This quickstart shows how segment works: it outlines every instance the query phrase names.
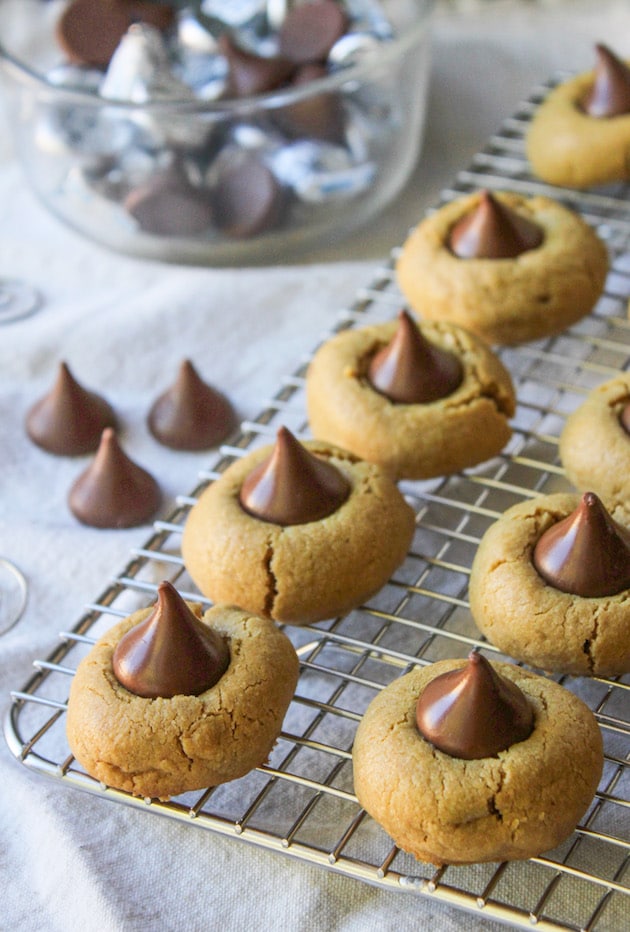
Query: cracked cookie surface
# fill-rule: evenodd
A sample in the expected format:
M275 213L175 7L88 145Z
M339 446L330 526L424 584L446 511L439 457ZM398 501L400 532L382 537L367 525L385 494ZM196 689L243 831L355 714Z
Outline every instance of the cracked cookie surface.
M333 617L351 610L380 589L405 557L415 528L415 515L388 474L377 465L363 461L347 451L316 441L305 441L305 448L336 466L348 480L352 489L347 499L335 512L320 520L288 526L269 523L244 511L238 498L244 480L256 466L271 454L271 446L255 450L236 462L204 490L188 516L181 541L185 566L202 593L215 601L234 604L277 621L300 625Z
M619 421L623 410L630 402L630 374L624 373L593 389L582 403L567 419L559 440L560 459L568 477L579 491L594 491L606 504L610 510L630 504L630 437Z
M477 192L445 205L422 221L404 243L396 267L399 285L411 307L421 319L448 320L476 333L491 344L513 345L559 333L589 313L602 292L608 268L608 256L605 246L596 234L577 214L550 198L539 196L529 198L509 192L497 192L494 196L506 206L539 226L544 237L540 246L526 251L514 258L501 259L483 258L459 259L447 246L452 227L478 204L481 194Z
M540 497L510 507L484 534L473 561L469 586L470 608L477 627L496 646L510 656L544 670L575 675L613 676L630 671L630 590L599 598L588 598L563 592L546 583L536 570L532 561L533 548L544 532L554 524L571 514L578 507L580 496L559 493Z
M445 660L410 672L386 687L371 703L358 727L353 750L354 786L360 804L390 834L396 844L419 859L436 865L524 859L554 848L570 834L590 804L601 776L603 761L602 738L593 714L580 699L554 682L506 663L492 663L496 670L519 687L534 707L535 723L531 736L493 757L474 760L458 759L436 749L418 733L415 715L417 698L434 677L465 665L465 661Z
M427 404L395 404L372 387L367 378L369 364L374 355L392 340L398 325L396 320L382 324L341 332L319 348L308 369L306 384L309 422L315 436L348 449L365 459L389 468L397 478L423 479L450 474L485 461L501 451L511 436L509 421L515 411L515 395L510 375L495 354L477 337L457 326L446 322L420 321L419 328L428 341L454 355L461 363L463 374L462 383L448 396Z
M226 606L215 606L206 612L202 619L227 641L230 652L230 665L215 686L196 696L178 695L171 698L148 699L133 694L118 682L112 668L112 654L121 637L150 614L152 608L139 610L110 629L79 664L71 685L66 724L67 736L73 754L90 775L108 785L139 796L165 799L183 792L204 788L236 779L265 762L277 738L297 683L299 661L289 639L270 621Z

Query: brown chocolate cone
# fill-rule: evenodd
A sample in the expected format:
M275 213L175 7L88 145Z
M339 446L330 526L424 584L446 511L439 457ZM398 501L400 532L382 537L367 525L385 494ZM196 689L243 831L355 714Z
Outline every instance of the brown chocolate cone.
M277 89L289 80L295 68L294 64L284 57L264 57L239 47L227 33L223 33L219 40L219 47L228 64L227 96L239 98L253 96Z
M228 667L230 659L229 651L224 639L200 620L169 582L162 582L158 588L158 600L151 614L143 621L129 630L121 639L114 650L112 661L114 674L119 682L133 694L146 698L171 698L176 695L198 695L215 685Z
M299 65L309 62L324 62L333 46L345 32L348 24L347 16L340 5L332 0L312 0L291 8L281 25L279 33L279 42L280 54Z
M313 454L300 444L287 428L282 427L278 430L276 443L270 456L255 468L246 478L241 489L240 498L241 505L247 512L265 521L284 526L309 523L324 518L338 509L350 494L350 483L336 467Z
M583 109L591 116L597 118L609 118L630 113L630 70L625 63L621 60L605 45L599 44L595 47L597 56L595 70L595 82L582 103Z
M106 400L97 394L87 390L78 383L65 363L61 362L56 381L50 392L32 406L27 414L25 423L28 436L37 445L52 454L66 456L78 456L93 452L98 448L103 430L107 427L116 428L116 419L113 409Z
M429 403L448 396L461 384L463 374L460 361L455 355L438 347L426 339L407 311L403 310L398 314L399 326L392 340L374 355L368 369L368 377L371 384L376 390L394 402L408 404Z
M507 207L488 191L482 191L480 200L476 207L459 220L450 232L449 248L460 259L483 258L501 259L516 257L524 252L538 247L543 241L543 233L538 225Z
M217 227L224 235L236 238L248 238L273 227L279 221L286 203L285 192L269 168L253 154L225 169L218 178L213 198L214 219Z
M160 3L149 0L86 0L74 0L64 8L56 26L56 35L60 46L71 62L105 68L132 22L141 21L165 32L172 24L175 17L174 7L169 3Z
M159 442L172 449L193 451L204 450L215 446L224 440L236 424L235 414L229 401L219 392L202 380L190 360L183 360L176 382L155 400L148 415L148 425L152 434Z
M481 654L472 651L464 668L439 675L428 684L419 697L416 709L417 726L423 737L440 750L454 757L469 760L496 756L500 752L529 737L534 727L534 711L526 696L514 683L498 674Z
M286 135L296 140L305 136L334 143L340 143L344 140L345 126L345 115L342 100L338 93L330 92L319 92L274 111L274 120ZM297 87L321 79L327 75L326 67L317 63L300 66L291 78L291 87Z
M110 427L103 431L100 444L94 460L76 480L69 491L68 502L70 509L77 519L86 525L101 528L128 528L144 523L152 517L159 507L161 500L160 488L154 478L145 470L130 459L121 448L114 432Z
M630 587L630 532L613 520L597 496L592 492L585 492L575 511L567 517L557 522L542 535L534 548L533 561L536 570L549 585L561 591L589 598L611 596Z
M620 417L620 423L624 430L630 435L630 402L624 406L621 412Z

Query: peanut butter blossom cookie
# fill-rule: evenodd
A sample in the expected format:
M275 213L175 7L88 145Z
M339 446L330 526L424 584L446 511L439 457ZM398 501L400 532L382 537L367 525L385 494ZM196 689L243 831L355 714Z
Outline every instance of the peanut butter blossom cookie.
M554 848L570 835L590 804L602 773L603 759L602 739L596 720L585 703L556 683L507 663L489 663L482 655L472 652L467 661L447 660L417 669L388 685L371 703L358 727L353 750L354 785L360 804L390 834L396 844L419 859L436 865L524 859Z
M605 246L595 233L576 213L547 197L526 197L513 193L480 191L449 203L424 219L404 243L396 268L399 285L411 307L421 319L450 321L475 333L491 344L517 344L557 334L589 313L602 293L608 268L608 258Z
M559 440L560 457L567 476L576 488L581 491L592 490L612 509L618 506L627 507L630 502L630 374L623 373L592 390L583 402L567 419Z
M630 615L627 608L630 591L630 530L612 517L594 492L586 492L582 496L563 494L541 496L508 509L484 534L472 564L469 589L470 607L477 626L490 641L510 656L547 671L580 675L614 676L630 671Z
M515 409L515 395L509 373L481 339L449 322L422 321L418 326L406 311L399 312L398 320L365 328L343 331L321 346L310 364L306 383L309 420L314 436L345 448L390 470L396 478L429 478L452 473L484 461L499 453L512 435L509 420Z
M534 173L544 180L553 184L574 187L586 187L630 178L630 68L605 45L600 44L595 47L596 61L594 70L577 76L561 84L552 91L538 109L532 121L526 141L528 156Z
M188 516L181 543L185 566L202 593L213 600L235 605L281 622L303 624L329 618L350 610L379 590L406 555L415 527L414 513L389 475L377 465L364 462L351 453L322 442L308 441L302 444L285 428L279 429L275 445L256 450L231 465L221 476L204 490Z
M288 638L271 622L230 607L215 606L202 616L199 604L185 602L169 582L160 584L156 606L135 612L108 631L79 665L70 690L67 717L67 736L73 754L90 775L108 785L139 796L165 798L233 780L265 762L277 738L298 679L298 658Z

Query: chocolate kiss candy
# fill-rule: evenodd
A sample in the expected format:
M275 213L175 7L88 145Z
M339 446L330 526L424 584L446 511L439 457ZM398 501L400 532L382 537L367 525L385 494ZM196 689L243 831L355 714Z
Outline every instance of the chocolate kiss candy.
M31 407L26 416L26 430L31 440L45 450L56 455L77 456L96 451L103 431L107 427L116 427L116 418L113 410L105 399L81 386L74 378L66 363L62 362L54 385L50 392Z
M274 226L281 216L286 200L284 191L269 168L254 155L249 155L231 165L220 174L213 195L212 204L216 226L226 236L237 238L245 238L253 236Z
M57 40L70 61L74 63L106 67L124 34L133 22L142 21L162 31L167 30L175 20L174 8L168 3L153 2L152 0L89 0L73 0L64 10L57 22L56 29Z
M585 98L582 105L584 110L591 116L598 118L607 118L630 113L630 69L604 45L599 44L595 46L597 56L594 84Z
M478 205L455 224L449 236L449 247L454 254L462 259L479 258L513 258L540 245L543 239L542 231L537 225L504 205L488 191L482 191Z
M419 697L416 708L416 719L418 728L423 737L437 748L453 757L470 760L496 756L500 752L530 736L534 726L534 711L527 698L519 687L506 678L499 675L482 655L472 651L465 667L438 676L427 685Z
M620 421L621 425L628 434L630 434L630 403L625 405L621 412L620 417Z
M148 520L158 509L161 499L159 486L151 475L127 456L120 446L112 429L107 427L103 432L100 444L93 462L75 481L70 490L68 500L70 510L83 524L100 528L124 528L136 526Z
M343 142L345 128L344 111L340 96L329 92L323 93L319 92L289 105L277 111L273 116L286 135L296 140L305 136L335 143ZM324 65L312 63L300 66L292 76L290 86L297 87L320 79L328 75Z
M219 39L219 47L228 64L228 74L227 89L228 95L240 98L252 96L276 89L286 82L293 72L295 67L293 63L282 57L262 57L238 47L225 32Z
M181 365L177 379L173 386L157 398L150 410L148 417L148 425L151 432L158 441L168 447L179 450L205 450L220 443L231 431L236 421L232 407L225 397L201 379L190 360L185 360Z
M114 674L121 685L134 694L144 698L171 698L177 695L198 695L215 685L228 667L230 659L228 647L223 639L199 619L169 582L162 582L158 588L158 600L151 614L143 621L132 628L121 638L114 651L112 661Z
M462 379L462 367L456 356L430 343L423 335L409 314L403 310L398 314L399 326L391 342L375 354L369 365L368 378L374 388L394 402L407 404L428 403L446 397L458 387Z
M630 532L613 520L594 492L585 492L579 505L572 514L556 523L541 536L534 549L533 562L537 571L548 584L561 591L589 598L611 596L630 587Z
M246 477L240 492L240 502L245 511L265 521L284 526L308 523L322 519L337 510L347 498L350 492L350 483L336 467L313 454L300 444L287 428L282 427L278 430L276 443L270 456L260 464Z
M129 214L135 219L143 231L156 236L186 237L199 235L209 228L213 219L212 205L209 196L189 183L177 167L173 166L163 172L153 175L141 186L131 190L125 198L124 205Z
M345 32L347 27L347 18L343 10L334 0L313 0L293 7L287 14L279 30L279 47L281 55L297 64L325 61L331 48Z

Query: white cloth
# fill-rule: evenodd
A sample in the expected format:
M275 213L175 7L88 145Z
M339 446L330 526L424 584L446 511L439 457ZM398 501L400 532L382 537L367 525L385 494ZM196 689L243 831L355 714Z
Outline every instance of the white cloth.
M0 640L0 689L3 711L11 689L20 689L32 673L32 660L47 656L57 643L57 632L76 623L84 607L126 563L131 547L145 543L147 528L109 533L79 526L67 508L66 492L84 462L54 458L35 448L24 435L24 413L50 386L60 360L65 359L80 382L105 394L122 417L124 448L160 480L168 501L191 490L208 454L175 454L159 447L148 434L145 419L151 400L171 382L181 359L189 356L206 379L228 393L242 417L254 417L281 381L311 349L391 247L401 242L407 231L535 83L557 68L590 68L594 42L605 41L630 58L630 10L626 2L568 0L536 4L496 1L485 3L441 3L434 25L433 75L423 155L406 190L370 229L356 234L339 247L307 255L301 263L266 269L219 270L161 265L111 254L63 227L34 199L14 158L6 129L0 136L0 274L26 278L42 289L46 304L36 316L0 328L0 552L14 559L29 579L29 601L23 619ZM1 927L19 932L64 932L69 928L101 932L274 928L296 930L492 929L496 924L423 897L385 891L285 857L81 793L30 773L13 759L3 741L0 747L0 872L3 893Z

